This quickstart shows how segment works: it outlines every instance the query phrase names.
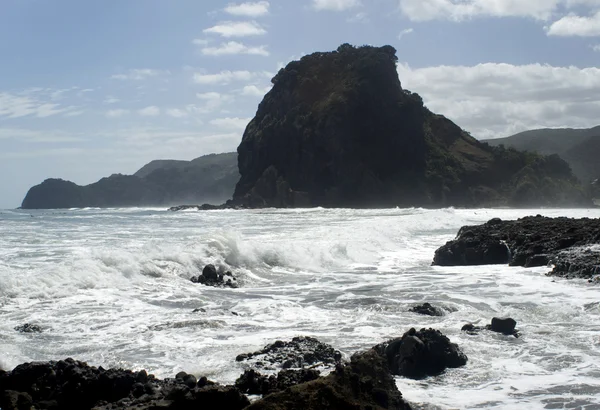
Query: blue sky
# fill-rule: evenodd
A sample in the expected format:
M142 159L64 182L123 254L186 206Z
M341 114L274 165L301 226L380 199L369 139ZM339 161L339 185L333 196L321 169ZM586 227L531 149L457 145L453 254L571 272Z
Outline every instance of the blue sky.
M29 187L54 176L86 184L113 173L132 173L152 159L191 159L208 153L235 151L246 125L280 66L307 53L336 49L341 43L382 45L391 44L398 49L400 79L404 87L421 94L428 108L445 115L480 139L502 137L527 129L543 127L591 127L600 123L600 0L283 0L240 2L201 0L1 0L0 13L0 208L18 207Z

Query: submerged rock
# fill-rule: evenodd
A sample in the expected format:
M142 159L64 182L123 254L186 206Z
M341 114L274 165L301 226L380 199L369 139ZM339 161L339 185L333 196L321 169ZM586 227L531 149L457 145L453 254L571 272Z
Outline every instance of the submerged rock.
M533 267L555 265L549 275L570 278L580 278L591 279L600 273L600 219L549 218L538 215L527 217L513 221L503 221L496 218L482 225L461 227L456 238L436 250L433 265L448 266L481 265L499 263L507 263L511 266Z
M510 318L501 318L493 317L491 324L484 326L486 327L476 326L470 323L464 325L460 330L469 334L474 335L478 334L482 330L487 330L492 331L506 335L511 335L517 338L519 337L519 332L515 328L517 323L514 319Z
M41 333L42 331L41 327L37 325L28 323L26 323L26 324L18 326L17 326L13 329L15 330L22 333Z
M440 374L447 368L455 368L465 365L468 360L466 356L455 343L451 343L449 339L439 331L434 329L423 329L416 331L413 327L401 337L376 346L377 350L385 357L392 373L414 379L419 379Z
M342 354L331 346L321 342L315 338L309 337L294 337L291 341L287 342L281 341L277 341L256 352L238 355L235 361L251 361L254 367L273 370L280 368L286 369L293 368L304 368L317 365L327 366L331 367L340 362L342 358Z
M210 264L204 267L202 274L197 277L192 277L191 282L203 284L208 286L238 288L239 286L237 280L230 271L218 272L214 265Z
M441 308L437 307L434 306L426 302L426 303L412 307L409 311L415 313L423 315L434 316L444 316L444 312Z

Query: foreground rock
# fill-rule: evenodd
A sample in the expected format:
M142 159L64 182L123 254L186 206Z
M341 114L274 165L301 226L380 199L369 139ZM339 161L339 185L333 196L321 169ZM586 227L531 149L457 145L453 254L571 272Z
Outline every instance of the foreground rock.
M450 342L450 340L439 331L432 329L422 329L418 331L411 329L400 338L393 339L374 348L385 358L392 373L414 379L419 379L440 374L447 368L455 368L465 365L468 359L456 344Z
M268 345L261 350L253 353L243 354L237 356L235 361L242 362L248 362L252 367L270 370L296 368L306 368L318 365L331 368L340 362L342 358L342 354L329 345L325 344L314 338L310 337L294 337L290 342L278 341Z
M520 333L515 329L517 323L514 319L510 318L503 318L493 317L491 324L487 325L483 327L476 326L472 324L467 324L463 326L461 330L466 332L469 334L476 334L482 330L488 330L492 331L506 335L510 335L514 336L518 338Z
M26 363L18 366L10 372L0 372L0 406L3 410L24 409L89 409L132 408L141 409L182 408L229 409L233 410L245 408L249 403L248 399L232 386L221 386L202 378L196 383L195 377L185 374L173 379L159 380L143 371L135 372L129 370L103 369L89 366L85 363L71 359L58 361Z
M248 125L238 148L238 164L240 175L231 204L249 207L343 207L472 206L495 205L524 206L567 206L591 204L574 177L567 163L555 155L547 157L492 146L480 142L451 121L428 110L419 95L402 88L398 75L396 50L391 46L375 47L367 46L359 47L343 44L336 51L312 53L290 63L272 79L273 86L259 105L256 115Z
M271 393L283 390L292 386L318 379L320 375L319 371L312 369L290 369L282 370L275 375L264 375L252 369L246 371L235 381L235 386L243 393L255 395L267 395Z
M203 284L207 286L222 287L238 288L239 286L237 280L230 271L218 272L214 265L210 264L204 267L202 274L196 277L192 277L191 282Z
M42 331L41 327L37 325L28 323L26 323L23 325L17 326L13 329L15 330L22 333L41 333Z
M461 227L455 240L449 241L435 252L433 264L443 266L483 265L492 264L507 264L514 266L533 267L555 265L549 275L570 278L583 278L590 279L600 274L600 219L547 218L539 215L534 217L527 217L514 221L503 221L497 218L481 225Z
M310 410L333 409L380 410L384 409L407 410L411 408L409 404L405 402L391 374L386 361L374 348L365 352L353 355L349 364L337 366L335 371L325 377L291 387L283 391L271 394L249 406L248 410Z

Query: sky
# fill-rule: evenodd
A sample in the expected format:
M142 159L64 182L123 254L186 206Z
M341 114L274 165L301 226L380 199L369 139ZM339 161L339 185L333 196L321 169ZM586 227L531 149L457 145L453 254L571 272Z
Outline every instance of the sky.
M398 74L403 87L420 94L429 110L445 115L479 139L505 137L527 129L564 127L585 128L600 125L600 0L266 0L239 2L208 0L0 0L0 208L18 207L29 188L50 177L66 179L84 185L114 173L131 174L153 159L192 159L205 154L234 151L276 72L289 62L312 52L335 50L341 43L395 46L398 51Z

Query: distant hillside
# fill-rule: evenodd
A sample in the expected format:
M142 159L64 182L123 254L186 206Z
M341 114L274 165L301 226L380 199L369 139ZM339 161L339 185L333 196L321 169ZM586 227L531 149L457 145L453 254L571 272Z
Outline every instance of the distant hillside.
M589 183L600 176L600 126L588 129L542 129L523 132L509 137L484 141L493 146L502 145L520 150L525 150L546 155L557 154L568 162L576 176L584 183Z
M72 182L59 179L48 179L30 189L22 203L22 208L27 209L90 207L165 206L186 203L221 203L231 198L235 185L239 178L236 153L204 155L191 161L161 160L153 161L143 167L133 175L114 174L90 185L80 186Z

